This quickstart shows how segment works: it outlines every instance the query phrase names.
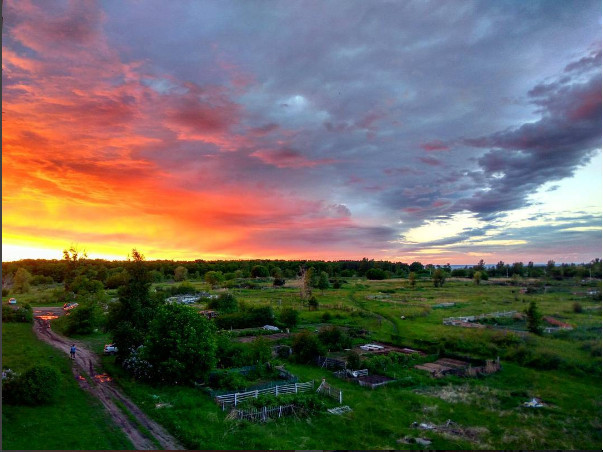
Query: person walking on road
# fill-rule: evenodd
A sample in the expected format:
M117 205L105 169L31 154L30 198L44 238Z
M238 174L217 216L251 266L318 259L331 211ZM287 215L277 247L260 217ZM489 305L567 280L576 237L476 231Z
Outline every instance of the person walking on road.
M70 349L70 355L71 359L73 359L75 358L76 348L75 344L72 344L71 348Z

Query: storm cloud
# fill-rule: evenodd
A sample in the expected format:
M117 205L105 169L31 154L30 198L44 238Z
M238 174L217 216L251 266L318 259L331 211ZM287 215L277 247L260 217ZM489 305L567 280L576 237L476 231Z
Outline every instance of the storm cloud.
M598 250L601 242L590 230L570 228L571 218L601 218L600 197L586 199L581 206L549 203L551 195L563 200L584 171L600 180L600 169L592 168L601 156L601 3L597 1L561 2L374 1L201 2L67 2L7 1L4 6L3 61L3 234L21 243L41 223L54 224L40 240L62 250L66 236L82 234L90 251L98 247L113 255L126 255L132 244L125 242L136 222L126 218L130 211L141 216L137 245L144 251L145 243L161 257L273 257L410 259L473 261L476 253L526 254L540 248L552 258L588 259L588 246L578 253L547 244L542 236L577 246L580 236ZM66 221L66 212L77 212L78 222ZM94 237L112 237L110 248ZM552 224L553 217L570 219Z

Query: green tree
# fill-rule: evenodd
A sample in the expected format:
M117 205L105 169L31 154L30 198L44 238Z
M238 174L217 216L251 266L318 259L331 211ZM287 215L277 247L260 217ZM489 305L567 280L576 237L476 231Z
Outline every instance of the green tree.
M319 303L315 296L311 296L308 300L308 303L309 309L314 311L318 310L319 306Z
M482 279L482 272L478 271L475 271L473 275L474 284L479 285Z
M82 271L82 265L87 258L87 254L85 250L81 252L80 251L77 246L72 245L69 249L63 250L63 259L66 264L65 268L64 283L65 292L71 291L71 283Z
M446 275L443 270L438 268L433 274L433 279L434 287L442 287L444 284L446 279Z
M179 282L183 281L187 279L188 271L186 267L182 266L178 266L174 271L174 281Z
M409 280L410 286L414 288L416 284L416 273L413 271L409 273Z
M229 293L221 293L217 299L211 299L207 306L211 309L215 309L225 314L230 313L236 312L238 309L238 302L233 294Z
M271 348L269 343L266 339L261 336L257 336L250 344L249 356L253 364L260 364L265 363L269 361L272 355Z
M85 298L78 300L79 304L77 308L72 310L66 320L66 332L68 335L77 334L91 334L103 324L104 318L103 310L101 305L107 302L106 296L102 293L97 293L92 295L87 295Z
M216 363L216 348L215 326L203 316L199 315L193 308L177 304L168 304L160 307L155 318L150 323L144 346L144 357L151 365L156 380L167 384L192 383L200 379L204 379Z
M11 378L6 382L3 381L2 389L3 403L19 404L35 406L51 403L59 390L60 380L60 374L57 369L48 365L43 364L31 367L22 375Z
M318 287L324 295L324 291L330 287L328 272L322 271L319 278Z
M216 287L223 281L224 281L224 276L222 272L218 271L208 271L207 273L206 271L204 278L207 284L209 284L211 288L215 288Z
M14 275L13 282L13 290L17 293L25 293L29 292L30 288L30 281L32 276L25 268L19 267Z
M127 266L129 276L128 283L118 288L118 301L110 305L108 322L109 328L113 333L113 338L118 348L117 357L118 361L122 361L134 350L141 345L150 322L154 317L156 308L163 300L159 296L151 297L149 290L151 283L150 276L144 261L144 256L134 248Z
M527 323L527 327L528 331L538 335L542 334L541 320L541 316L535 302L531 301L526 311Z
M423 271L424 267L420 262L414 262L412 263L411 263L409 268L411 272L415 272L415 273Z
M386 279L386 274L382 269L376 268L372 268L367 271L365 275L367 279L372 280L382 280Z
M318 355L324 355L325 351L324 347L320 342L317 337L308 331L304 331L294 336L292 347L295 359L301 363L309 363L315 359Z
M292 308L284 308L280 313L279 318L280 322L284 324L287 328L291 328L295 327L298 323L299 319L299 312Z
M262 278L269 277L270 274L267 268L263 266L259 265L256 265L252 267L251 272L251 276L254 278Z

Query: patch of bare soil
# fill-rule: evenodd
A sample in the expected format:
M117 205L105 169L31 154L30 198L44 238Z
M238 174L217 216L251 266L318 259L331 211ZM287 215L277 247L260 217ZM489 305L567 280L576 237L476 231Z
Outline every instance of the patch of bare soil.
M77 349L76 356L73 362L73 373L80 387L99 399L113 420L123 431L137 450L157 450L157 443L165 450L185 450L183 446L161 426L147 416L128 398L121 391L103 371L97 355L84 347L81 343L60 335L52 331L47 316L62 314L62 310L58 308L37 308L34 313L34 331L39 339L69 354L71 345L75 343ZM116 400L120 401L127 409L135 420L126 415L115 403ZM149 438L146 432L141 431L140 426L145 428L153 438Z

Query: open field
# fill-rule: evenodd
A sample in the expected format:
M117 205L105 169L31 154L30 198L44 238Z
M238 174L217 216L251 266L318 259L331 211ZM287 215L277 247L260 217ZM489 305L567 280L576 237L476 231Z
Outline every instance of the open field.
M74 378L71 368L72 363L66 354L37 340L30 324L2 323L2 366L21 373L35 363L49 364L58 369L61 375L61 382L53 404L46 406L15 406L2 404L2 450L70 449L75 450L100 449L132 449L132 446L118 428L112 424L98 401L81 390Z
M104 366L129 396L149 415L161 423L187 447L193 449L359 449L420 449L414 438L428 439L433 449L597 449L601 442L601 302L586 296L584 287L574 281L554 282L542 293L522 294L519 287L491 281L476 285L466 280L449 280L442 288L434 288L430 280L418 281L414 289L403 279L376 281L349 278L341 289L314 290L320 306L314 312L300 301L298 287L293 283L277 289L267 283L263 289L231 289L237 299L251 305L271 306L277 317L285 307L299 310L300 322L292 332L307 330L313 333L328 324L368 331L367 337L355 337L352 345L380 341L425 351L427 361L438 354L483 359L501 358L502 370L492 375L476 378L447 377L433 380L428 373L413 368L414 361L406 363L384 363L382 373L396 379L395 383L372 390L335 378L332 372L316 366L298 364L286 359L274 359L273 364L282 364L301 381L315 380L318 384L323 379L343 391L343 403L353 410L340 416L323 412L311 417L289 417L258 424L225 420L228 413L220 408L203 389L188 387L156 387L135 381L114 363L114 357L103 357ZM442 325L443 318L512 311L523 313L531 300L535 300L541 313L572 325L572 330L538 336L525 332L525 321L504 319L480 329ZM107 334L77 337L100 353ZM522 404L536 397L547 405L542 408L526 408ZM196 289L210 291L205 283L192 281ZM429 429L413 428L414 422L438 427ZM582 305L582 312L575 312L573 305L576 301ZM205 302L192 305L198 311L206 308ZM291 343L291 336L270 343ZM444 427L450 419L455 427Z

